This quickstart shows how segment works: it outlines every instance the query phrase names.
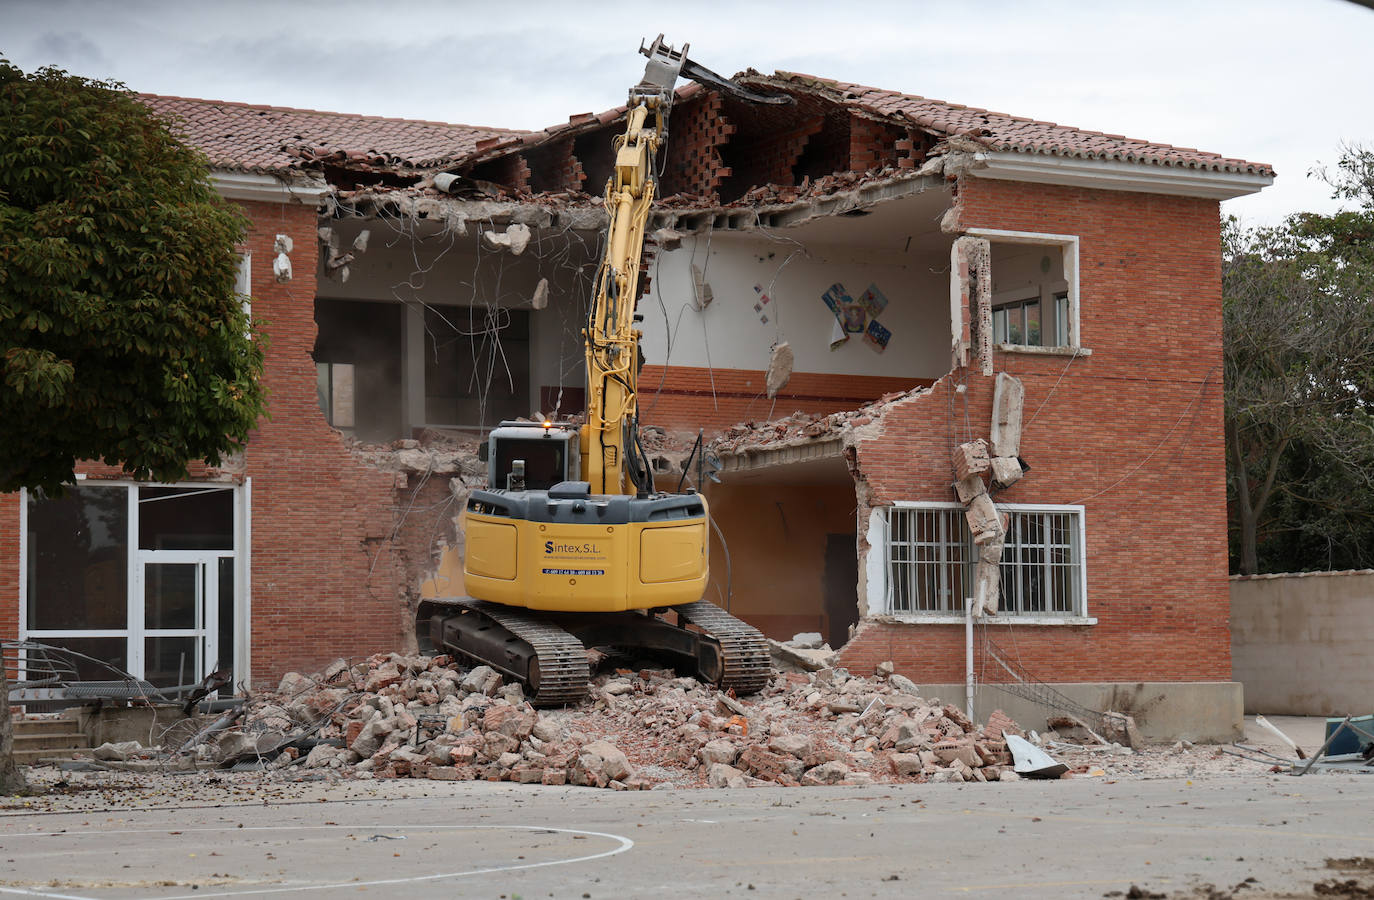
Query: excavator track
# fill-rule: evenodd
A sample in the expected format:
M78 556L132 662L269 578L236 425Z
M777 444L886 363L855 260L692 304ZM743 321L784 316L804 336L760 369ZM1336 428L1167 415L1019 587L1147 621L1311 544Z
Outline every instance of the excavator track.
M738 694L750 694L762 689L771 679L774 673L771 662L771 653L766 639L761 632L708 601L702 600L673 608L684 622L696 625L719 643L722 651L724 672L719 684L722 690L732 689Z
M584 646L573 634L546 620L517 609L470 598L452 598L439 601L428 601L423 610L431 613L449 611L475 617L500 628L510 636L524 643L534 658L526 660L524 672L491 657L476 646L466 647L463 642L435 641L436 648L451 649L490 666L519 681L531 691L533 704L543 707L577 704L586 697L589 678L589 668Z
M470 598L448 598L424 601L419 611L416 630L422 646L431 642L434 650L453 652L491 667L526 686L536 706L574 705L586 697L589 672L585 647L618 646L662 655L701 680L742 695L760 691L774 675L767 641L758 630L705 600L660 610L658 616L639 612L589 614L539 613ZM676 625L661 614L669 611L676 613Z

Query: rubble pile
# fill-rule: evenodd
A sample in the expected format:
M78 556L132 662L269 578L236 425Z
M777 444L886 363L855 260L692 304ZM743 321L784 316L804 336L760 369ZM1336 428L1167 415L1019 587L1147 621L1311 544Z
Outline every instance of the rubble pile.
M354 664L339 660L317 675L287 674L275 692L257 695L182 742L165 741L163 753L204 767L331 770L343 777L499 781L637 789L661 787L722 787L1015 780L1003 733L1024 734L1000 712L979 728L956 707L920 697L916 685L884 664L875 677L858 677L838 668L781 674L758 696L741 699L665 669L617 669L593 679L587 703L569 709L535 710L518 684L507 684L487 665L464 671L449 658L385 654ZM136 755L136 748L121 747L121 759Z

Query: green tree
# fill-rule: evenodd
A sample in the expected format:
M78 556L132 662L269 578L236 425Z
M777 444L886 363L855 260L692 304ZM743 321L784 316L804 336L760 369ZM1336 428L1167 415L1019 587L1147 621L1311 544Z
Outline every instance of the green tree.
M79 459L101 459L140 479L178 480L193 460L219 464L221 455L241 447L264 410L261 343L250 336L250 324L235 289L238 261L235 246L245 231L246 219L212 191L205 158L173 137L168 124L119 84L91 81L49 67L27 75L0 58L0 244L0 492L27 486L53 491L70 482Z
M1337 196L1358 206L1329 215L1298 213L1277 227L1244 230L1233 219L1223 228L1223 273L1228 481L1232 529L1233 568L1242 573L1364 566L1374 562L1374 154L1358 147L1345 147L1337 171L1324 174Z
M219 464L221 454L240 448L264 411L263 352L235 290L238 261L235 246L247 227L243 215L213 193L204 157L172 137L169 127L121 85L86 80L49 67L27 75L0 58L0 369L0 492L31 487L59 493L81 459L101 459L140 479L179 480L194 459ZM0 792L12 793L26 786L12 759L12 732L8 714L0 717ZM9 696L4 672L0 668L0 698Z

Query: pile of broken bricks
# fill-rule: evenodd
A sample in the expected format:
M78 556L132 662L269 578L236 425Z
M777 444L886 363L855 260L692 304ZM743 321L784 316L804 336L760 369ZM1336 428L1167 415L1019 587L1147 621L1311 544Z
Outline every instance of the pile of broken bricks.
M484 665L465 672L448 658L381 654L354 664L340 659L317 675L287 674L275 692L257 694L210 725L184 722L176 739L164 734L162 749L121 745L100 755L111 762L96 767L172 771L205 768L332 773L334 777L504 781L617 788L782 786L914 782L979 782L1017 779L1004 735L1025 733L999 711L979 728L956 707L920 697L917 686L884 663L873 677L855 676L840 668L781 674L758 695L740 698L664 669L615 670L594 677L585 703L565 709L535 710L517 684L504 684L499 674Z
M989 493L990 488L1006 488L1020 479L1026 470L1019 457L1024 403L1024 386L1020 380L1004 372L998 374L995 382L990 440L980 438L958 445L953 453L956 495L965 508L968 525L978 551L972 612L975 617L996 614L1000 595L1000 567L1008 522L1007 516L996 508Z

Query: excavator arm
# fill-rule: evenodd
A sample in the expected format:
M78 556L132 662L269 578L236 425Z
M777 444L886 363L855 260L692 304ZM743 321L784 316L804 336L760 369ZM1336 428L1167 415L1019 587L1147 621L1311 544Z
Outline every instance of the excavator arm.
M577 702L585 695L589 671L585 646L630 647L654 653L683 671L742 694L757 691L772 677L768 646L760 632L702 598L708 583L709 511L701 494L656 491L638 436L637 384L641 334L635 325L644 237L657 187L656 155L663 146L677 78L686 73L754 102L790 102L758 97L705 70L662 42L662 35L642 51L649 59L643 80L630 91L624 133L614 140L615 165L605 193L608 226L584 335L588 384L586 420L576 435L553 423L503 423L488 436L489 487L471 491L464 512L463 585L468 597L429 597L417 607L417 642L484 663L526 686L539 706Z
M687 44L679 52L664 43L661 33L649 47L641 45L640 52L649 58L643 80L629 91L625 132L615 139L615 168L604 195L609 224L605 252L595 279L595 292L584 337L588 386L587 419L579 437L584 478L598 494L644 494L652 490L652 476L638 439L637 383L641 332L633 326L645 232L657 186L656 155L665 141L676 81L681 74L750 102L773 104L792 103L789 95L766 95L743 88L686 58Z

